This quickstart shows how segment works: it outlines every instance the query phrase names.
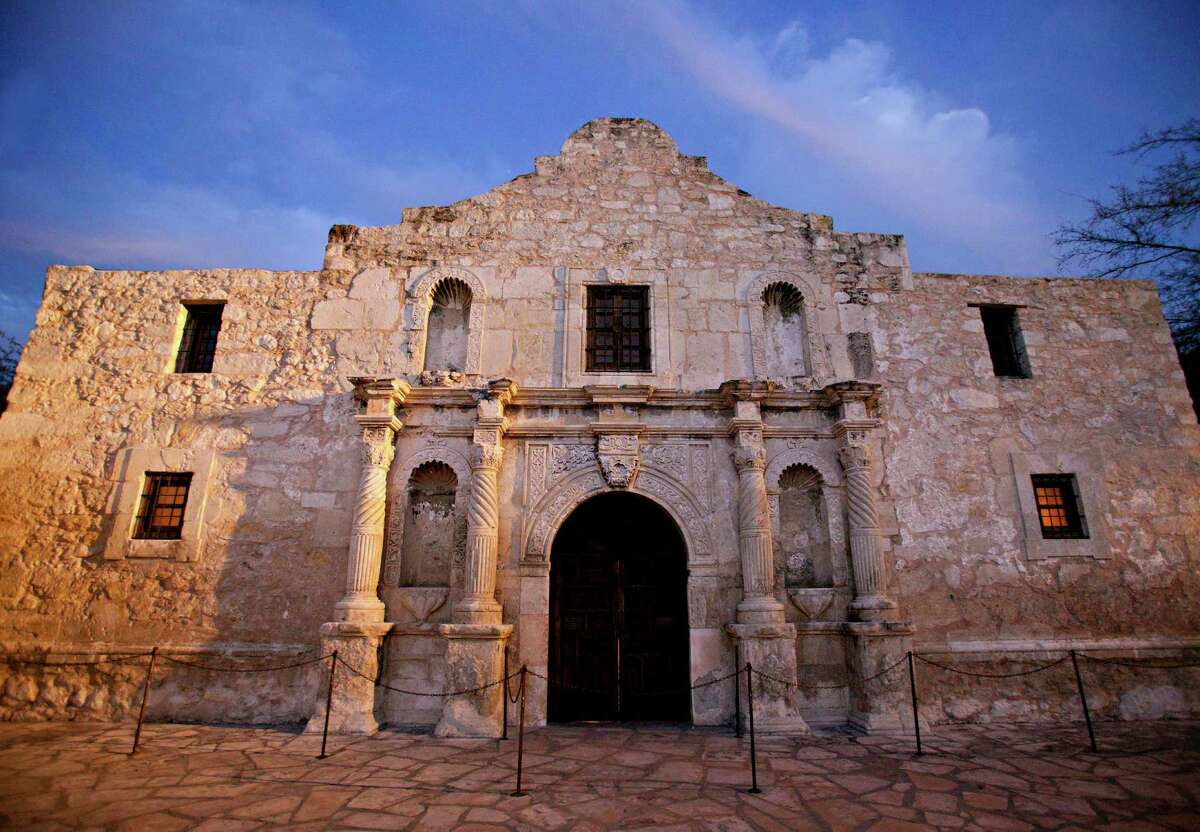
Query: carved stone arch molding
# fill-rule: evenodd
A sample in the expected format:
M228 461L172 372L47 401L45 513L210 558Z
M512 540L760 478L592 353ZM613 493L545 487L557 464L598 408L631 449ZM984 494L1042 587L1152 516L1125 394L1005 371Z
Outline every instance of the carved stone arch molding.
M411 372L419 373L423 368L428 333L427 328L433 293L439 282L448 279L461 281L468 286L472 294L468 325L468 339L464 372L467 376L480 374L482 336L489 296L483 281L468 269L457 266L437 266L426 272L411 284L408 291L410 297L407 313L409 331L409 348L412 361Z
M423 447L412 452L399 463L391 466L384 557L381 583L385 586L396 586L400 578L401 556L405 521L408 510L409 491L408 485L413 472L422 465L431 462L440 462L450 467L454 472L458 482L455 494L455 515L463 517L471 483L471 470L466 458L458 452L445 447ZM455 552L454 559L459 560L459 552Z
M832 371L824 337L818 324L816 310L820 297L820 282L815 278L784 271L769 271L760 274L751 279L746 288L744 297L749 315L753 372L756 379L766 379L768 375L767 366L766 326L764 316L763 294L768 287L777 283L783 283L794 287L802 297L809 374L817 387L821 381L832 379Z
M804 466L816 471L821 478L821 491L826 504L830 550L842 556L833 559L835 584L845 585L849 579L846 563L847 548L845 531L844 480L840 464L819 452L816 448L798 446L789 448L771 457L764 472L772 525L773 538L777 539L779 531L779 512L780 478L785 471L795 466ZM803 440L788 440L789 444Z
M623 489L610 488L600 471L594 468L578 471L559 481L527 512L526 538L522 558L524 563L549 563L552 543L558 529L574 509L593 496L614 491L626 491L644 496L663 508L676 524L684 538L689 567L716 563L705 513L699 501L680 482L652 467L642 467L634 486Z

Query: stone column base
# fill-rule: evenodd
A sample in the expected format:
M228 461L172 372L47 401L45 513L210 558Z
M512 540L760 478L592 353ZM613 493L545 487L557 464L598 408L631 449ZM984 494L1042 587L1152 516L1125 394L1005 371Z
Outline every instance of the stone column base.
M376 717L376 688L373 681L378 673L378 648L382 638L392 627L392 623L339 622L328 622L321 627L322 654L329 654L337 650L339 660L335 675L329 722L329 733L343 735L371 735L380 727ZM319 733L323 732L330 679L329 660L317 665L321 681L313 713L305 727L305 733ZM345 664L359 671L360 675L348 669Z
M844 625L845 631L850 638L849 652L851 708L849 718L851 724L869 733L892 730L913 730L906 663L900 662L912 648L913 627L911 622L851 622ZM874 676L897 662L902 663L890 672L864 683L864 679Z
M728 624L725 629L737 644L737 664L742 669L749 661L754 670L787 684L783 684L764 678L756 673L753 680L756 733L775 734L804 734L809 732L807 724L800 714L798 690L793 686L797 683L796 628L789 624ZM747 681L743 675L740 686L743 726L748 725Z
M511 625L443 624L437 629L448 641L446 653L447 685L449 690L464 690L478 687L500 679L503 673L503 651L513 629ZM501 736L502 728L504 685L500 684L475 693L446 697L441 718L433 732L439 737L472 737L495 738Z

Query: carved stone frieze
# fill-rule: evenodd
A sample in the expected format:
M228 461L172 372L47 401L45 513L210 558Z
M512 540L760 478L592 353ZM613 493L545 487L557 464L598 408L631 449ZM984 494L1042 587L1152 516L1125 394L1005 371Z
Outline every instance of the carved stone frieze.
M575 470L595 464L596 460L595 450L592 444L557 444L552 446L551 457L551 480L557 479Z
M537 504L530 506L526 515L529 523L523 560L524 564L544 562L548 559L551 540L556 529L574 508L590 497L612 489L598 469L577 472L546 492ZM689 492L654 470L646 470L641 472L632 491L647 496L666 508L679 525L687 541L689 563L693 565L712 563L714 555L707 520L707 509Z
M535 445L531 444L527 446L526 459L526 505L532 505L545 492L546 486L548 459L548 446L539 444Z
M549 537L555 529L560 515L581 502L587 495L604 490L604 481L598 471L574 480L565 488L555 489L549 503L541 506L530 534L527 546L527 560L546 560L548 554L547 550Z
M644 461L668 472L682 482L690 484L691 479L690 472L689 445L673 443L671 444L656 444L643 446L641 454Z
M681 483L706 507L712 507L712 467L710 461L710 443L703 441L667 441L653 444L641 443L640 454L643 468L650 467L666 473Z

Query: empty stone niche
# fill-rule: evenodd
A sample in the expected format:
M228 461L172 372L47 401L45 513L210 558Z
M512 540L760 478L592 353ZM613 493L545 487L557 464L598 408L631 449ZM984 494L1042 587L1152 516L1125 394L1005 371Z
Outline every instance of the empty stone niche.
M830 588L834 587L834 579L827 513L821 475L812 468L804 465L793 465L782 473L779 480L779 550L783 556L784 586L789 589Z
M472 301L472 292L465 282L454 278L446 278L438 282L433 291L427 325L426 343L423 370L430 372L446 370L461 372L465 370L467 362L469 321Z
M763 305L764 339L767 376L773 378L791 379L809 374L806 352L807 337L804 310L804 298L796 287L784 282L770 284L764 291L762 298Z
M413 470L407 486L408 496L399 567L399 583L401 587L449 587L454 553L458 544L460 522L456 508L457 476L450 466L442 462L432 461L423 464ZM411 610L419 621L428 616L417 616L417 611Z

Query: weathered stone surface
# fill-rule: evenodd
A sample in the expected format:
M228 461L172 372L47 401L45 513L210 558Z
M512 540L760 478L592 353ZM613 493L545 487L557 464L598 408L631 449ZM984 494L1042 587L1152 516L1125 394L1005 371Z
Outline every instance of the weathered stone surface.
M742 613L795 628L779 667L797 674L788 707L816 725L852 719L874 726L904 719L902 678L877 691L860 683L915 645L964 668L1006 668L1003 650L1038 650L1031 662L1102 649L1180 663L1200 647L1200 438L1153 287L1145 282L912 274L902 236L835 231L831 218L768 205L719 178L648 121L604 118L584 125L530 174L450 206L406 209L397 226L332 228L320 272L212 271L130 272L54 266L0 426L0 646L6 654L78 659L159 646L232 662L316 655L354 562L363 581L378 567L384 622L399 625L383 646L382 682L413 691L443 690L456 661L436 627L456 615L512 624L510 659L552 677L550 579L555 530L583 501L617 487L659 504L679 528L687 550L691 680L724 676L738 660L726 627ZM150 703L164 718L296 721L312 715L321 679L315 665L273 674L219 677L163 662ZM96 667L0 665L0 719L127 717L139 702L138 664ZM1077 713L1072 681L1061 666L1020 682L941 674L926 683L924 719L1049 719ZM211 459L205 493L189 495L188 511L203 521L196 542L129 540L143 471L120 469L135 450L167 467ZM650 372L616 373L586 370L588 286L646 286ZM1090 702L1102 717L1176 717L1200 710L1196 669L1147 670L1086 663ZM1042 541L1030 503L1030 474L1076 473L1090 533L1086 540ZM173 373L186 302L225 303L212 373ZM995 377L978 305L1016 306L1032 378ZM410 693L347 690L347 707L398 724L436 725L443 707ZM734 696L723 683L692 694L693 721L715 725L733 718ZM546 684L534 676L527 705L530 725L546 721ZM362 457L388 445L390 466L379 460L364 502ZM349 649L368 676L377 668L370 638ZM395 443L366 442L357 417L395 435ZM413 588L446 594L428 613Z

